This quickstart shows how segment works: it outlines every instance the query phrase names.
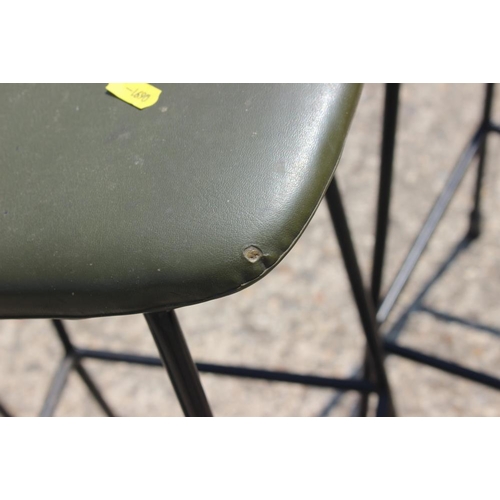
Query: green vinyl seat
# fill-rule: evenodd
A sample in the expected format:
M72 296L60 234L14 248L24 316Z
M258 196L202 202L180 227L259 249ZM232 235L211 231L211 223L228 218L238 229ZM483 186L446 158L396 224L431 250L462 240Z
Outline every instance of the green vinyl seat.
M78 318L161 311L216 298L238 291L263 277L287 254L313 215L335 171L361 89L359 84L154 84L163 91L156 105L140 111L105 91L105 84L0 84L0 318Z

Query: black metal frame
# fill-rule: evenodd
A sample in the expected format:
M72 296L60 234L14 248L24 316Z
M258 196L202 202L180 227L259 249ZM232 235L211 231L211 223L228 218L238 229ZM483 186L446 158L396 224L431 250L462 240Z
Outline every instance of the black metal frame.
M474 135L469 141L436 201L408 253L400 269L388 290L378 310L377 317L378 324L383 324L387 319L410 277L434 232L445 213L465 174L476 156L478 157L477 175L468 231L428 283L424 285L411 305L401 314L392 328L384 334L383 347L388 354L395 354L405 358L496 389L500 389L500 378L464 366L417 350L402 346L397 342L411 314L421 311L431 314L437 319L462 323L479 330L488 331L500 336L500 329L472 322L434 310L423 303L425 296L450 267L459 254L468 248L471 243L481 235L481 194L484 176L486 156L487 138L490 133L500 133L500 126L492 122L491 116L494 92L494 84L490 83L486 85L482 120ZM379 200L379 204L384 203L388 205L391 201L388 195L386 200ZM380 245L385 246L386 240L385 235ZM377 238L382 237L377 232Z
M61 320L52 320L52 321L60 341L64 348L65 354L59 365L51 383L39 416L47 417L53 415L67 382L68 376L73 369L75 370L105 414L108 416L114 416L114 413L106 402L94 381L81 362L83 358L79 353L78 349L74 346Z
M146 314L145 317L159 351L161 358L170 378L185 416L196 417L211 417L212 413L202 386L197 369L193 361L178 321L174 311Z
M332 378L238 366L219 365L193 362L174 311L146 314L146 319L160 353L160 358L117 352L83 349L73 345L61 321L53 320L59 338L65 349L65 355L55 375L40 415L52 415L58 402L70 371L75 369L105 413L112 416L112 412L81 362L85 358L153 366L165 366L186 416L211 416L211 411L199 378L199 372L253 379L284 382L336 389L342 393L353 390L361 394L359 415L367 415L369 393L378 393L377 416L394 416L395 412L384 361L386 353L395 354L500 390L500 379L400 345L396 341L411 314L417 311L423 311L442 319L443 314L422 304L426 294L449 267L454 258L479 236L481 216L480 208L482 183L484 174L487 135L491 132L500 132L500 126L491 123L491 110L493 98L493 84L487 84L482 122L469 142L430 212L386 294L381 298L385 254L388 231L400 84L387 84L386 88L376 229L370 292L365 289L339 189L335 178L326 194L326 198L367 344L364 365L349 378ZM394 307L472 161L478 155L478 172L468 233L440 269L396 322L394 327L381 338L382 328ZM0 413L6 416L11 414L0 404Z

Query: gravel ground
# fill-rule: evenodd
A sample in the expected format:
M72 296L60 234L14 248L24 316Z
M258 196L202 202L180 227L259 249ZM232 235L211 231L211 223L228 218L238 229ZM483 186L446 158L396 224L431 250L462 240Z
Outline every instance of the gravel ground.
M178 314L196 360L233 363L335 376L349 376L360 364L364 345L359 323L324 203L295 247L270 276L237 295L180 310ZM480 239L458 257L443 278L432 287L424 302L428 307L491 327L478 330L455 322L443 321L424 311L411 315L400 342L500 376L500 343L494 328L500 329L499 303L500 289L500 212L499 137L490 137L484 196L484 231ZM481 115L483 85L420 84L403 86L387 268L387 282L394 275L426 214ZM373 237L383 85L370 84L365 86L338 173L363 271L368 277ZM0 398L17 416L37 415L62 352L47 320L0 321ZM349 392L340 399L335 391L282 384L240 380L203 374L202 379L216 416L350 416L358 396ZM392 355L386 360L399 416L481 416L500 415L500 393ZM170 384L162 370L90 361L84 362L118 414L130 416L176 416L181 414ZM388 328L442 263L466 231L474 177L472 170L465 180L388 323ZM141 315L67 322L73 339L78 345L156 354L154 346ZM57 416L99 416L100 412L77 377L72 375L57 411Z

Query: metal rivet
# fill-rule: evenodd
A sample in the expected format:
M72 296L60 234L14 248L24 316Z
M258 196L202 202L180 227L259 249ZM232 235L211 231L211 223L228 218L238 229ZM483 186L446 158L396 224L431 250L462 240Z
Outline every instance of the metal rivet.
M254 263L260 260L263 255L262 251L258 248L254 246L249 246L244 250L243 254L244 256L249 262Z

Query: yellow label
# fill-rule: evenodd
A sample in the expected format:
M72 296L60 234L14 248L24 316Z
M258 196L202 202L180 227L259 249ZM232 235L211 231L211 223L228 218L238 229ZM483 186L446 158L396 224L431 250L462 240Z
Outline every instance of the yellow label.
M147 83L109 83L105 89L120 99L140 109L144 109L153 105L157 102L162 91L159 89Z

